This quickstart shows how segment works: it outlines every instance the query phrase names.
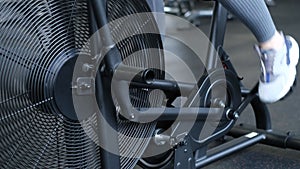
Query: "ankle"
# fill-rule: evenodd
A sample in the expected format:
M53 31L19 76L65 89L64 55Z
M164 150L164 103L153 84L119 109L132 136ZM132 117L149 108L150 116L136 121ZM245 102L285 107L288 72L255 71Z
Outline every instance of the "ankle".
M259 45L261 49L266 50L274 49L277 50L283 49L281 48L283 47L285 43L283 35L277 31L276 31L274 35L268 41L260 43Z

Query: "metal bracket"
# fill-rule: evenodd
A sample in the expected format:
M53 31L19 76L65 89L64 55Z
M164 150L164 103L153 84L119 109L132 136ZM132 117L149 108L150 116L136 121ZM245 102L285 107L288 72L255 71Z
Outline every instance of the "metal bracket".
M79 77L78 79L77 77L76 85L71 88L76 89L76 94L81 96L90 95L94 94L95 92L95 79L91 77Z
M193 153L194 153L192 148L191 141L190 137L187 136L184 141L179 144L175 150L174 168L175 169L195 169L195 159Z

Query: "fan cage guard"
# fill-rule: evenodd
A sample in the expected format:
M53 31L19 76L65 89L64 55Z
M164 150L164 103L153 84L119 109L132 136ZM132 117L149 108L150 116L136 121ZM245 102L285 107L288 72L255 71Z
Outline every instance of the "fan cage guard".
M71 58L86 45L89 39L88 9L86 0L24 0L20 1L0 1L0 8L0 168L101 168L100 148L97 144L97 134L93 127L98 124L96 114L92 115L83 121L69 120L57 108L51 85L60 67L59 63L64 63ZM156 123L141 124L118 120L119 140L119 148L122 154L130 154L133 149L142 150L136 153L142 154L147 145L149 140L140 139L144 141L128 142L121 134L137 138L151 138L155 128ZM107 13L109 20L114 20L127 15L142 12L149 12L150 10L146 2L142 0L107 0ZM159 35L154 36L145 34L132 37L121 42L117 46L121 53L122 59L139 50L150 48L162 49L162 43ZM152 67L160 65L163 70L163 55L161 49L157 54L153 56L146 52L138 59L134 59L129 62L129 66ZM149 91L141 89L130 88L132 104L136 107L146 107L150 105L143 100L148 99ZM121 168L131 168L136 165L138 158L127 158L121 157ZM120 29L114 29L111 36L116 36L126 30ZM149 15L149 20L152 24L154 29L158 29L153 16ZM162 101L162 96L157 94L155 104L160 105ZM132 29L140 28L144 23L137 23ZM163 72L156 72L158 78L164 78ZM88 48L85 52L90 53Z

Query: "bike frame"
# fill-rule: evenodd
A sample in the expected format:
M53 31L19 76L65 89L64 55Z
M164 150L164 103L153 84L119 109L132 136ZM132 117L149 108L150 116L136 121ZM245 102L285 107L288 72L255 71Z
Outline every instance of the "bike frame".
M210 150L207 150L206 145L193 140L188 136L183 139L185 144L181 144L175 148L174 168L199 168L237 151L260 142L269 145L285 148L290 148L300 150L300 140L289 135L279 135L271 132L272 128L270 115L267 106L259 100L257 93L258 89L257 86L251 90L246 90L241 83L241 91L243 99L241 103L236 110L226 110L230 119L228 126L217 135L213 135L205 141L209 142L213 141L226 134L237 138L234 140ZM228 56L223 48L227 18L227 10L216 0L212 20L210 37L211 45L208 52L208 57L206 65L207 70L212 70L216 68L218 63L217 60L221 60L226 65L228 69L237 74ZM106 0L90 0L88 9L89 13L91 35L95 33L99 28L107 24L105 9ZM154 89L160 89L166 91L171 91L178 94L180 88L190 92L194 89L193 85L185 83L180 83L164 80L157 80L150 84L139 81L132 81L136 86ZM116 128L117 124L115 116L116 111L112 99L107 99L112 97L110 92L97 92L97 99L102 101L100 109L106 120L110 123L111 127ZM256 128L249 129L241 128L232 128L237 119L249 104L252 104L256 119ZM189 120L189 117L193 117L197 116L197 121L205 120L209 113L217 115L223 114L222 109L203 108L180 108L184 113L183 120ZM120 160L118 156L101 149L101 162L102 168L120 168ZM107 50L114 50L114 46L111 40L109 28L105 28L101 35L95 40L99 42L104 42L103 47ZM112 77L104 77L97 73L97 91L111 91L111 83ZM150 113L136 113L134 118L129 119L134 122L141 122L153 117L157 117L157 113L162 111L155 108L151 108ZM105 58L106 68L110 71L115 70L121 62L119 57L113 56L110 51ZM178 115L179 110L175 108L167 108L157 121L164 121L175 120ZM105 127L101 127L101 119L99 125L101 130L99 136L102 143L115 141L117 146L117 134L114 140L106 137L106 132ZM147 70L147 72L142 72L140 79L145 79L152 70ZM131 73L125 66L123 73ZM93 56L101 51L92 51ZM120 79L126 81L127 79Z

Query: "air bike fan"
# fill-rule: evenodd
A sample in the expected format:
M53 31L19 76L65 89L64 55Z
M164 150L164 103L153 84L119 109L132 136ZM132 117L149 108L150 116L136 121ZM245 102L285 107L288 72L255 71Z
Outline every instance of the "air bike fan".
M101 167L100 147L97 143L97 136L94 130L84 130L81 121L77 119L72 107L71 84L73 71L68 68L75 62L79 50L87 43L90 36L88 13L88 4L86 0L33 0L9 1L0 1L0 125L0 168L97 168ZM106 11L109 20L114 20L120 17L142 12L149 12L150 10L146 2L142 0L107 0ZM162 49L160 36L146 35L130 37L116 45L119 50L123 59L135 52L150 48ZM118 128L120 133L137 138L148 138L153 134L156 123L138 124L118 119ZM155 55L151 55L145 51L141 53L141 57L131 59L128 63L141 68L163 65L162 53L160 49ZM128 154L136 148L142 152L147 146L148 140L131 142L119 137L119 148L122 154ZM148 90L138 89L130 87L131 102L136 107L145 107L149 105L145 100L149 97ZM136 165L138 158L127 158L121 157L121 168L131 168ZM97 124L96 114L87 114L84 118L84 125ZM147 26L152 25L154 29L157 29L154 17L149 15ZM138 21L132 27L137 30L146 24ZM127 29L111 31L112 36L116 36ZM163 73L157 73L156 78L163 78ZM162 100L162 96L157 95L155 100Z

